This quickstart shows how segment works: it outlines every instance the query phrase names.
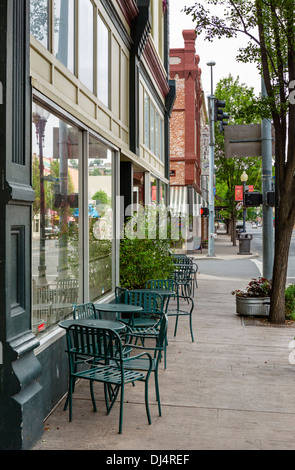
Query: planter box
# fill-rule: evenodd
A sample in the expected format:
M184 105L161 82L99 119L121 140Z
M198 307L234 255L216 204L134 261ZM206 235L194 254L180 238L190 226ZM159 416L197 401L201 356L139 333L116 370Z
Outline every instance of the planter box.
M270 298L268 297L244 297L236 296L236 313L240 315L251 316L269 316L270 304L269 306Z

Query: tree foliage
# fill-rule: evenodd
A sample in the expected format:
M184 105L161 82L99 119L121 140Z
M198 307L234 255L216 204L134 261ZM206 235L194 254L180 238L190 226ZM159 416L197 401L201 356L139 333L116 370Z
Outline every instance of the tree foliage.
M247 184L254 186L254 190L261 191L261 158L256 157L238 158L228 158L225 156L224 141L224 134L219 132L218 125L216 125L215 139L216 143L215 150L216 180L216 195L223 199L223 203L227 205L227 210L223 211L223 215L227 218L233 220L240 215L235 198L235 186L241 185L240 177L245 170L249 178ZM230 115L230 125L235 125L259 123L260 119L259 107L255 96L253 87L249 87L240 83L238 76L235 80L231 74L226 78L220 80L216 87L215 95L218 100L224 100L226 103L225 111Z
M273 289L271 297L270 322L282 323L285 319L284 309L289 247L295 220L295 108L294 99L289 99L295 85L295 61L294 0L205 0L190 6L184 7L184 11L193 17L197 34L205 32L205 39L211 41L215 38L232 38L242 34L249 39L247 45L239 50L237 60L245 62L254 62L262 73L268 97L260 99L260 106L261 114L267 113L271 115L275 131L275 178L276 186L275 233L275 251L273 275ZM223 15L212 15L215 6L223 6Z

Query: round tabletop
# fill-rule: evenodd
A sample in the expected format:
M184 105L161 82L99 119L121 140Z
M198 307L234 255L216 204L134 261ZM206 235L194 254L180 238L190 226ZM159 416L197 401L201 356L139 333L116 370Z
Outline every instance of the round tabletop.
M120 303L107 303L103 304L96 304L94 308L98 311L105 312L126 313L138 313L142 311L144 309L140 306Z
M60 328L68 329L70 326L75 325L83 326L107 328L107 329L118 330L124 329L127 326L123 323L118 321L112 321L101 319L69 319L67 320L62 320L59 324Z
M154 288L156 289L151 288L147 288L145 289L136 289L136 291L143 292L150 292L158 294L164 296L175 296L177 292L173 291L163 288Z

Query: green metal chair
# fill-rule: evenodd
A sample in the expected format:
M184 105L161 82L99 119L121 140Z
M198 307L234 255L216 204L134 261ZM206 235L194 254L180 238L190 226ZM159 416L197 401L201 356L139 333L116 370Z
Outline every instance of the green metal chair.
M87 303L76 305L74 305L73 314L74 319L99 319L99 312L96 311L95 306L93 303L89 302Z
M150 354L145 351L135 355L126 357L123 353L123 345L120 337L114 330L91 326L86 326L76 325L71 325L67 331L67 352L69 360L69 388L68 393L69 413L69 420L72 421L72 398L73 390L76 379L87 379L90 383L90 390L94 411L97 411L93 387L93 382L99 382L104 384L105 397L107 409L107 414L109 414L120 390L119 433L122 433L123 421L123 412L124 392L125 384L141 381L145 383L145 398L146 412L149 424L151 424L151 420L148 399L148 380L152 370L152 358ZM131 368L126 368L126 364L146 356L149 364L146 369L146 373L140 372ZM92 367L83 368L78 370L76 362L77 355L82 355L92 361ZM109 402L110 395L109 390L109 386L113 386L115 391L111 398L111 402Z
M189 316L189 320L190 330L192 342L194 342L194 338L192 326L192 314L194 307L194 303L192 298L185 295L180 295L179 292L178 287L176 282L170 279L156 279L147 281L146 287L152 289L162 289L169 290L175 292L175 296L168 298L166 303L165 312L168 316L175 316L176 318L174 332L175 337L177 333L178 321L179 317L184 316ZM165 369L166 367L166 348L165 350ZM182 299L185 303L184 306L180 303ZM174 303L171 306L171 300ZM188 308L186 307L186 303L188 303ZM168 345L168 341L166 338L166 342Z
M126 291L121 299L123 303L133 305L141 306L142 310L140 313L131 315L128 323L134 333L140 333L144 334L148 329L147 334L158 334L159 326L164 309L163 299L161 295L146 289L140 289L136 290Z
M183 297L190 297L192 294L192 265L190 264L185 265L187 266L175 266L175 269L172 274L172 279L176 282L178 289Z
M161 360L163 351L165 351L166 333L167 333L168 319L165 313L162 318L158 337L146 335L146 339L150 338L149 346L140 346L136 344L132 344L132 340L137 339L138 335L133 333L134 332L127 333L128 343L124 346L130 346L138 350L142 350L149 351L152 356L152 372L154 373L155 385L156 397L158 404L159 416L162 415L161 411L161 407L159 387L158 372L159 364ZM149 368L149 361L147 357L142 357L126 364L125 369L137 370L142 371L147 371ZM155 341L155 345L153 346L154 341Z

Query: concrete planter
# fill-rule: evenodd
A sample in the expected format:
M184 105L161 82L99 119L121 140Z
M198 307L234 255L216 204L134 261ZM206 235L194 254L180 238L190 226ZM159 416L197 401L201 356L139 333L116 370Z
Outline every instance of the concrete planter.
M236 295L236 312L238 315L253 316L268 316L270 308L269 301L270 303L270 297L242 297Z

